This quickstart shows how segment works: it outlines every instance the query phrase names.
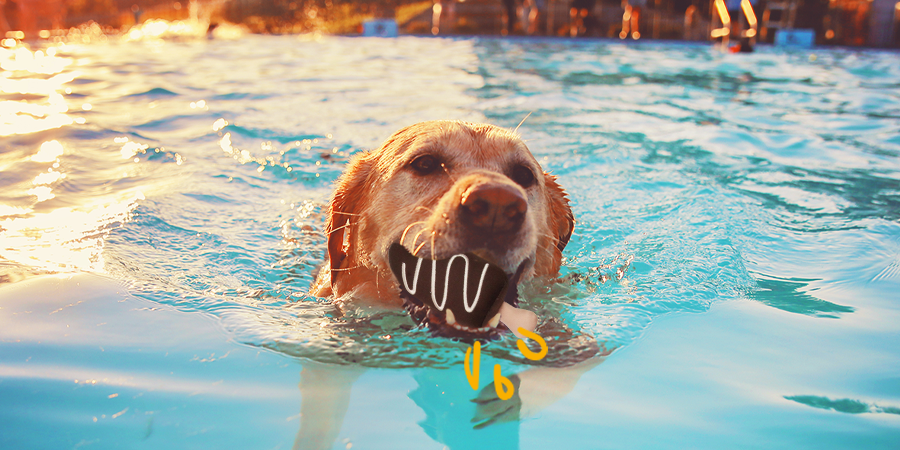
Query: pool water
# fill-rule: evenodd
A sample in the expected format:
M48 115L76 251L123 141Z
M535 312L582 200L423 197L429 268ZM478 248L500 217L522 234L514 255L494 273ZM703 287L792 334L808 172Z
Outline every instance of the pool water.
M900 443L900 61L896 52L837 49L789 50L762 47L754 54L727 54L705 45L572 40L407 37L392 39L303 36L246 36L237 40L174 39L117 40L0 52L0 433L0 448L436 448L870 448L896 448ZM430 336L401 312L360 310L341 315L331 303L305 294L324 255L324 211L334 182L352 153L373 148L402 126L429 119L460 119L516 128L519 133L544 167L558 176L572 199L577 225L565 254L561 284L522 286L523 306L569 331L572 351L531 364L521 358L511 337L485 346L478 392L470 387L462 365L467 345ZM520 383L514 400L477 403L493 391L493 364ZM587 341L595 340L612 353L580 363Z

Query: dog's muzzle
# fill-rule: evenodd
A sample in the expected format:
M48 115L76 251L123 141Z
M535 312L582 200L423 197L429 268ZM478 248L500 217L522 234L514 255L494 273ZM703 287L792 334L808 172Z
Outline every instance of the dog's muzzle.
M391 269L399 284L405 308L417 322L439 335L450 337L479 338L494 338L500 335L500 309L504 301L516 307L518 303L517 284L528 260L522 262L514 274L508 275L502 269L471 253L458 254L446 259L435 260L418 258L409 253L402 245L395 243L390 247L388 257Z

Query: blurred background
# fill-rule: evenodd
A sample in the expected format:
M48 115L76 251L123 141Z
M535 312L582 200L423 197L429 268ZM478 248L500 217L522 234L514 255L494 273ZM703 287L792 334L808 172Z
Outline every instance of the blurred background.
M758 42L776 42L778 33L790 30L812 31L810 38L816 45L900 47L900 34L897 24L900 13L900 3L893 0L674 0L179 0L0 0L0 34L7 40L37 40L89 39L94 35L129 32L136 26L159 20L184 22L192 32L207 32L210 37L232 26L238 26L241 32L276 34L319 32L338 34L383 34L386 22L388 34L435 34L577 36L631 39L702 40L722 39L726 28L733 39L748 37ZM365 23L374 21L383 24L368 30Z

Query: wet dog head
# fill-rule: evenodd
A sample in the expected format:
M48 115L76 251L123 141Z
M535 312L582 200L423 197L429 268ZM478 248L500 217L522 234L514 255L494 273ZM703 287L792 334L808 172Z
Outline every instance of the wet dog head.
M574 222L567 198L553 176L545 173L522 141L513 133L491 125L444 121L418 123L398 131L377 150L356 155L340 180L332 201L328 226L328 266L314 286L313 294L341 296L349 292L386 304L398 304L399 287L389 268L389 250L393 244L399 244L410 254L418 258L440 260L467 253L476 255L510 275L520 269L522 279L556 274L560 265L562 251L572 233Z

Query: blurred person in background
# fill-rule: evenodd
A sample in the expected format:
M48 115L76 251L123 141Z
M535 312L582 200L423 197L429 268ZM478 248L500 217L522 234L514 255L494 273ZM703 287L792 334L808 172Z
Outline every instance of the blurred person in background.
M11 31L21 31L25 33L25 38L29 39L33 39L37 38L37 29L35 21L33 8L37 2L26 0L5 0L2 8L5 25L4 35L0 37L6 37L6 32Z
M503 0L504 12L502 19L502 35L505 36L514 32L515 30L518 17L517 11L518 7L516 0Z
M7 31L12 31L9 20L7 19L8 15L7 9L10 4L7 0L0 0L0 38L4 38Z
M39 30L62 29L65 24L66 6L63 0L0 0L0 37L5 37L8 31L20 31L24 33L24 40L37 40L40 36Z
M593 34L596 27L596 21L593 16L593 12L595 5L595 0L573 0L570 9L570 36L573 37L589 35Z
M64 0L27 0L36 5L36 24L39 30L57 30L65 28L65 20L67 7Z
M455 10L456 0L434 0L432 11L432 34L437 35L442 32L447 32L451 31L455 22Z
M523 10L527 12L526 19L527 34L532 35L541 32L538 30L539 24L539 19L544 16L546 7L545 0L524 0Z
M646 4L646 0L622 0L622 6L624 10L623 16L622 29L619 35L620 39L625 39L630 36L633 39L639 39L641 35L639 29L639 21L642 9Z
M693 5L689 5L685 10L684 25L684 34L683 39L688 40L705 40L707 37L707 31L702 20L702 17L697 7Z

